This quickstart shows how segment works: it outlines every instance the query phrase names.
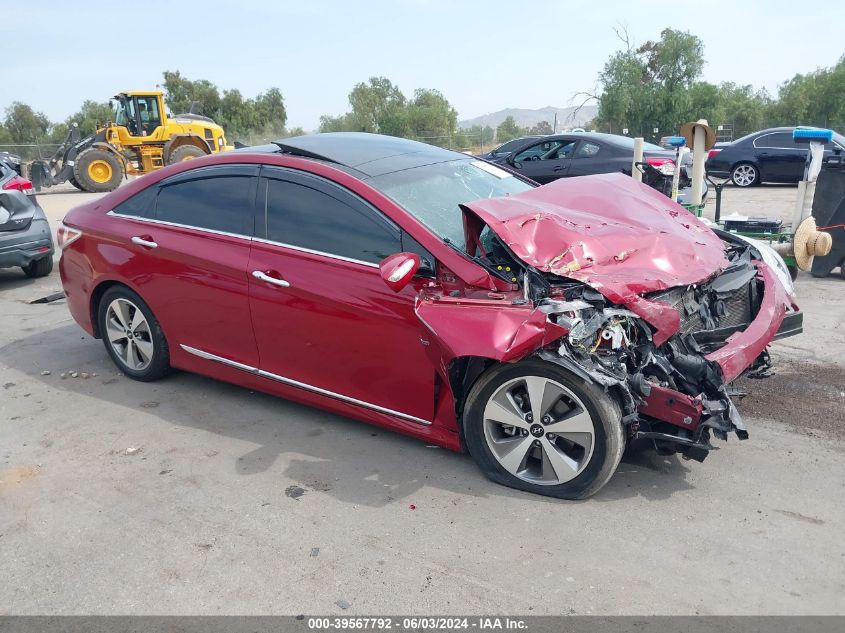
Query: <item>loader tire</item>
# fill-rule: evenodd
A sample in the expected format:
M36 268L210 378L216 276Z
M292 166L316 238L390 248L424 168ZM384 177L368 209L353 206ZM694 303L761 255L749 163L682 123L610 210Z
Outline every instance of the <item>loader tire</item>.
M172 151L169 157L168 164L171 164L193 159L207 155L203 150L193 145L181 145Z
M95 148L89 148L77 156L73 171L73 177L82 191L95 192L111 192L119 186L123 178L123 167L118 157L114 154L106 150Z
M85 191L82 187L72 174L68 179L68 182L76 188L81 191Z

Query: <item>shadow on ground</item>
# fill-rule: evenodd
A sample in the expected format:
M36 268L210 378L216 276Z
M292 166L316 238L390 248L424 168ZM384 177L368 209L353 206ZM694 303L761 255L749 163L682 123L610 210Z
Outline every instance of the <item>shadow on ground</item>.
M74 324L57 326L22 338L0 348L0 362L52 388L88 397L156 417L169 424L188 427L251 443L257 447L234 458L230 465L239 476L256 476L272 468L281 455L287 455L285 475L307 490L319 490L348 503L378 506L409 497L425 486L476 497L498 496L525 497L537 502L562 503L557 500L524 494L486 481L469 456L426 445L421 441L312 408L193 374L178 372L156 383L139 383L120 375L108 357L100 341L90 338ZM605 502L637 497L652 501L664 499L692 487L686 480L687 465L676 457L660 457L652 452L632 451L624 457L618 472L598 495L582 503ZM74 371L98 374L88 379L61 377L60 373ZM50 375L41 376L41 368L50 369ZM96 416L86 422L96 426Z

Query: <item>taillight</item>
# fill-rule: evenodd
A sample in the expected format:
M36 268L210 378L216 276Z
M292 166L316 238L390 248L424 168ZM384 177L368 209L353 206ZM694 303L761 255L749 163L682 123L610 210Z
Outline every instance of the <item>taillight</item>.
M17 190L29 195L33 195L34 191L33 186L31 181L20 176L16 176L2 185L2 190Z
M57 231L57 240L59 248L63 249L78 239L82 236L82 231L69 227L62 222Z
M664 158L646 158L646 162L650 165L654 167L664 175L669 176L673 175L675 170L675 164L672 159Z
M708 153L707 157L708 159L712 158L721 151L723 150L719 149L711 149Z

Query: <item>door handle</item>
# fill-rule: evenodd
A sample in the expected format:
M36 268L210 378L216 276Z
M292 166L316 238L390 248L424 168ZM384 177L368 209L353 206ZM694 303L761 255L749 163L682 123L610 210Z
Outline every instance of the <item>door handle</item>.
M558 172L562 170L563 168L563 166L555 166L553 169L554 172Z
M258 270L252 272L253 277L260 280L277 286L284 287L290 287L290 283L282 279L272 277Z
M157 247L157 243L144 237L134 236L130 239L132 243L146 247L151 249Z

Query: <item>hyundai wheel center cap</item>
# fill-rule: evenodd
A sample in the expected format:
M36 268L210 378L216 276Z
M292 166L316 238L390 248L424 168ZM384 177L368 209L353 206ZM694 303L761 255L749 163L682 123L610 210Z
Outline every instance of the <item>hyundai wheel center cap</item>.
M545 432L543 426L539 424L534 424L530 427L529 431L531 435L537 438L543 437Z

